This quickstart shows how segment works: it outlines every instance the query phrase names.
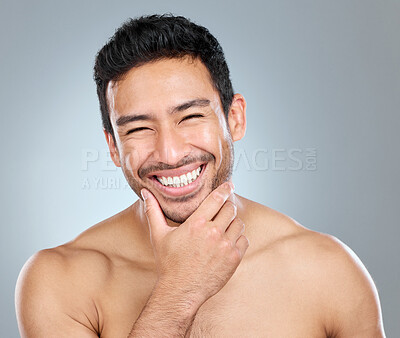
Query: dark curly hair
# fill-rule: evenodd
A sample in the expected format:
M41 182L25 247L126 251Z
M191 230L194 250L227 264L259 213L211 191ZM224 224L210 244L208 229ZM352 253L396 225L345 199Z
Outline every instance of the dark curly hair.
M133 67L137 67L146 63L166 58L181 58L187 56L200 59L207 68L214 86L218 92L223 110L226 117L232 103L233 95L233 89L229 74L229 69L222 48L216 38L204 27L200 26L181 16L174 16L170 14L152 15L127 20L115 33L98 53L96 57L94 69L94 79L96 83L102 118L103 128L114 137L114 133L111 124L106 97L107 86L110 81L117 81Z

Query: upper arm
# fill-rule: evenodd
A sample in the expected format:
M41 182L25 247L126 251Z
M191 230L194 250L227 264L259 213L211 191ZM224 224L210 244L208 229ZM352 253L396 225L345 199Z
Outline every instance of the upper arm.
M369 273L361 261L351 249L341 242L332 236L326 236L329 243L330 250L327 268L327 273L325 276L326 296L328 300L327 317L327 330L336 338L349 337L360 338L385 337L378 293L375 285Z
M46 250L38 253L29 259L23 268L18 279L16 289L16 313L21 337L76 337L89 338L98 337L93 327L91 327L89 318L82 319L83 309L79 309L80 304L76 302L77 298L70 282L65 275L65 268L63 265L63 259L58 253L52 252Z

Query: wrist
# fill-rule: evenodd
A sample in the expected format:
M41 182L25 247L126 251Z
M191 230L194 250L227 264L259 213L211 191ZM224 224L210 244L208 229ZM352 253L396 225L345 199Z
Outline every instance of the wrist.
M172 309L176 312L185 317L190 318L194 316L199 308L204 302L204 301L200 295L189 288L178 285L166 279L160 278L157 282L153 290L152 297L156 297L158 299L163 299L169 306Z

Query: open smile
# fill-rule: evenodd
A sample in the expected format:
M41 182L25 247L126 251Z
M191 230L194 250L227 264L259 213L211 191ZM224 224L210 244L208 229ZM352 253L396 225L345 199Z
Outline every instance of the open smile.
M201 178L204 171L207 165L206 163L201 164L196 164L189 165L176 169L172 170L162 171L155 173L150 177L158 190L167 195L177 196L181 196L189 194L195 191L200 185Z

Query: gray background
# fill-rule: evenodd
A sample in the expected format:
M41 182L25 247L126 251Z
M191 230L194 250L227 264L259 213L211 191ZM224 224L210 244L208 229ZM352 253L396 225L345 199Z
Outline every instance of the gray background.
M394 337L400 332L399 311L399 233L397 213L399 209L399 157L400 39L400 6L398 1L223 1L219 2L153 1L4 1L0 2L0 79L2 160L1 171L1 286L0 315L2 337L18 337L14 308L14 287L20 269L29 256L41 249L59 245L73 238L88 227L130 205L137 198L124 186L122 173L113 170L105 154L106 146L102 132L92 71L95 53L126 17L144 14L169 12L185 15L208 28L220 41L226 53L236 91L242 93L248 101L248 128L246 138L236 145L237 159L234 178L238 193L285 213L311 229L335 235L355 251L369 270L379 290L387 335ZM304 165L306 148L316 148L317 170L290 170L295 164L288 156L291 148L303 151L296 155ZM99 157L85 168L84 161L87 151ZM275 150L283 159L277 168L272 167Z

